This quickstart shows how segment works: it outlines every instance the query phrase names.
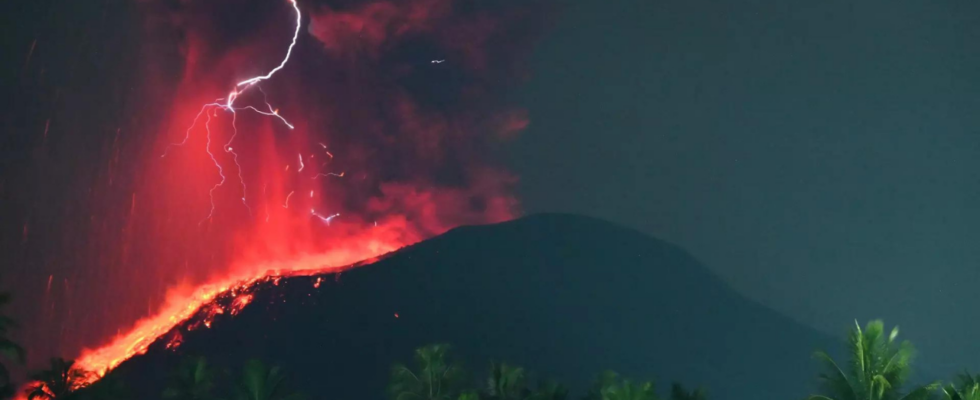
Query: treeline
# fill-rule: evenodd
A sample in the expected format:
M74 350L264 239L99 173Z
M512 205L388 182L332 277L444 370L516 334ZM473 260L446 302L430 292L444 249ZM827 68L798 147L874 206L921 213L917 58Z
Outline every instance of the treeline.
M267 365L259 360L247 361L238 374L214 368L202 357L187 357L181 361L168 378L166 387L159 397L168 400L304 400L305 396L291 389L286 380L287 376L280 367ZM51 360L50 368L32 375L24 393L25 397L30 400L137 400L130 388L116 375L110 374L89 385L83 383L89 381L88 373L72 367L73 362L55 358Z
M448 356L450 345L436 344L416 349L414 365L395 364L392 368L387 391L391 400L568 400L568 390L555 381L543 381L532 387L524 368L503 363L491 363L483 385L476 385L465 371ZM160 396L163 400L305 400L307 396L293 390L283 369L275 366L270 367L258 360L249 360L238 374L211 366L204 357L187 357L172 371ZM89 381L87 373L73 367L73 362L54 358L49 368L34 374L24 393L29 400L134 400L132 393L116 375L111 374L86 387L83 383ZM599 376L593 388L581 400L659 400L652 381L635 382L623 378L612 372L605 372ZM706 400L704 390L688 391L678 384L674 384L669 394L671 400Z
M452 362L447 355L451 346L444 344L435 344L416 349L414 368L401 364L393 366L387 395L393 400L567 400L569 393L564 386L554 381L542 381L532 387L528 381L528 375L524 368L503 363L492 363L482 386L474 385L460 366ZM608 371L599 376L591 390L584 396L582 400L654 400L659 399L652 381L635 382L621 377L616 372ZM706 396L704 389L689 391L675 382L669 394L671 400L705 400Z
M980 400L980 375L963 374L950 382L913 386L908 383L914 351L911 342L897 340L898 327L886 332L881 320L874 320L863 328L856 322L846 338L848 357L846 364L839 363L822 350L814 355L823 370L817 377L820 383L819 393L809 396L806 400ZM504 363L492 363L481 385L469 380L463 369L451 359L448 345L436 344L417 348L413 365L396 364L392 369L387 392L390 400L569 400L569 393L560 383L550 381L531 384L524 368ZM164 400L301 400L307 397L292 390L286 379L287 375L280 367L267 365L258 360L250 360L236 372L220 371L210 366L204 358L186 358L172 372L165 389L160 395ZM29 400L133 400L130 390L112 373L88 386L88 372L76 368L72 361L52 359L48 368L31 374L22 394ZM707 400L707 393L704 389L688 390L676 383L661 398L652 381L633 381L610 371L599 375L590 390L576 399L583 400ZM24 349L8 337L15 321L0 313L0 352L7 361L24 363ZM18 395L5 365L0 362L0 400ZM9 295L0 292L0 308L10 301ZM719 398L726 398L725 393L712 393Z

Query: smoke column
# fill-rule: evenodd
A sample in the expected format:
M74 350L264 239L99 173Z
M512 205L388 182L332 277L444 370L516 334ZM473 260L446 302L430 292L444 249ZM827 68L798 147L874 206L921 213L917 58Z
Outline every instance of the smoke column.
M102 14L128 20L115 28L128 30L130 37L116 39L133 53L104 61L102 67L122 69L110 89L127 94L100 107L117 107L102 119L64 110L34 143L36 155L24 168L45 179L75 182L56 189L33 189L17 198L26 214L18 242L25 268L13 272L14 281L29 283L14 289L16 297L37 307L20 311L25 326L24 338L37 364L47 355L79 356L88 368L112 367L105 346L134 339L133 322L172 319L215 292L264 275L328 270L370 258L463 225L495 222L513 218L520 211L510 189L517 179L493 163L492 154L529 123L524 112L504 102L505 94L527 77L522 62L542 25L543 7L531 2L518 5L442 0L382 1L299 1L300 29L287 63L281 65L296 29L296 13L287 0L146 1ZM102 109L76 90L60 99L55 109ZM11 199L19 180L10 180L1 193ZM65 157L74 144L76 151L94 150L91 156ZM38 207L40 197L48 204L61 194L57 208ZM212 103L233 105L236 110L201 106ZM261 81L238 83L276 71ZM43 60L43 45L33 55ZM153 340L153 330L139 340Z

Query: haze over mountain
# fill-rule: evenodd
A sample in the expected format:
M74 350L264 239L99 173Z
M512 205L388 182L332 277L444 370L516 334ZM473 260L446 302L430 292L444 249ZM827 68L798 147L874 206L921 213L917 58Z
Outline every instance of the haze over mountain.
M662 388L676 379L689 386L706 386L715 399L802 398L812 385L817 368L810 357L814 348L838 349L838 341L742 297L721 282L684 250L633 231L598 220L570 215L542 214L495 225L460 228L392 254L376 262L332 276L282 278L260 282L251 301L237 316L218 315L202 329L203 312L154 344L147 354L124 363L116 371L142 399L159 398L168 373L182 355L204 355L214 364L236 368L253 356L287 368L296 389L328 399L382 399L392 363L410 361L413 348L433 342L451 343L470 371L481 373L492 359L522 365L543 378L554 378L568 385L574 395L582 393L598 373L609 368L629 377L654 379ZM180 338L176 351L165 347ZM217 301L235 301L230 296Z

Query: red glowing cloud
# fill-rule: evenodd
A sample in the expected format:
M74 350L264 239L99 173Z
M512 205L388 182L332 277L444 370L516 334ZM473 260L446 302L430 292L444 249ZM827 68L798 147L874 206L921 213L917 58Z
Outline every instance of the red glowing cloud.
M504 221L520 213L511 189L517 179L494 163L491 149L501 140L511 138L528 125L527 113L504 102L502 94L527 77L521 61L541 26L541 8L527 4L479 6L471 2L440 0L386 1L339 1L332 4L296 3L303 15L300 33L288 62L269 79L250 85L235 85L243 80L268 73L283 60L296 25L291 2L254 0L245 2L143 2L145 47L142 71L146 93L142 121L158 121L140 133L138 162L116 173L131 174L124 207L111 210L120 232L111 245L99 245L103 271L87 280L104 284L65 295L66 299L102 313L80 322L80 334L61 338L68 352L81 352L80 367L101 372L135 354L224 291L239 291L242 297L226 312L235 313L249 303L248 285L269 275L307 274L335 270L464 225Z
M325 48L332 51L351 54L366 51L366 55L378 57L389 42L396 42L399 38L409 34L419 34L430 28L434 18L447 14L449 2L441 0L406 2L397 5L393 2L381 1L362 4L350 10L335 11L325 6L311 14L309 33L320 41Z

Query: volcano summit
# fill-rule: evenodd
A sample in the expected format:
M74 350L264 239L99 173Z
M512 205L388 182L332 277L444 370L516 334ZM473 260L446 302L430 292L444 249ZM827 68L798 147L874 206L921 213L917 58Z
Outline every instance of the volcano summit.
M471 368L493 359L516 363L568 383L573 393L581 392L601 369L614 369L628 376L703 385L726 398L749 399L763 393L774 398L799 396L812 371L809 355L815 347L828 347L833 340L749 300L734 292L684 251L672 245L605 222L578 216L545 214L493 225L463 227L390 254L375 262L337 274L267 278L235 293L225 293L150 346L147 353L129 360L110 374L127 382L142 399L159 398L167 374L184 355L205 356L215 365L234 366L254 357L286 367L296 388L307 393L329 393L331 398L382 398L391 364L411 357L412 349L431 342L453 343Z

